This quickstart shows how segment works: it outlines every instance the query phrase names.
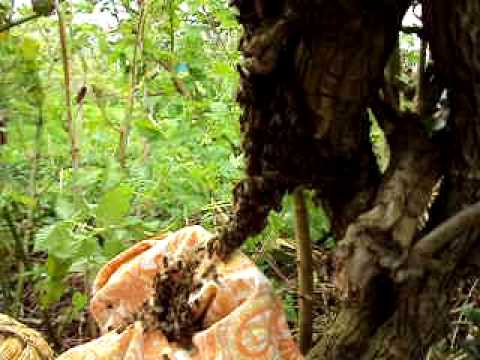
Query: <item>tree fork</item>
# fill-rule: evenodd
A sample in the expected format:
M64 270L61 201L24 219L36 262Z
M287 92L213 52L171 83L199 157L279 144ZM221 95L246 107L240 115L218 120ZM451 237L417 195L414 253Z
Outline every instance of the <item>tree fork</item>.
M391 164L378 191L376 198L371 209L362 214L349 226L345 236L336 250L336 282L346 301L334 324L312 351L311 358L336 359L363 359L376 346L373 340L395 312L400 298L409 299L402 296L403 283L415 277L416 266L410 273L408 257L409 251L414 241L420 218L429 204L431 191L439 177L441 172L441 151L437 144L430 142L421 128L419 118L415 117L405 117L388 136L392 154ZM385 333L389 337L405 339L393 328ZM345 332L355 334L344 338L338 334ZM386 350L383 355L395 356ZM408 147L404 141L405 137L409 139ZM375 359L378 357L367 357L364 359ZM406 351L411 351L407 346Z

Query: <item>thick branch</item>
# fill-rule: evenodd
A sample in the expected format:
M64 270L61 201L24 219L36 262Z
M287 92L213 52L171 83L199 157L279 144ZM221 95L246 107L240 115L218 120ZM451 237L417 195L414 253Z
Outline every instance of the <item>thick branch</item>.
M388 136L392 155L390 167L376 197L373 208L360 216L356 221L349 226L344 240L340 243L337 253L338 262L337 275L337 284L351 295L357 295L361 298L368 296L367 291L373 278L385 269L394 270L401 258L407 254L411 246L418 228L420 218L430 202L431 192L441 174L441 149L435 143L430 142L421 128L418 119L414 117L405 117L394 132ZM408 144L403 140L409 138Z
M381 324L389 319L396 307L395 290L396 284L393 277L397 268L406 260L419 224L419 220L429 203L432 188L438 179L442 170L441 159L442 153L437 144L431 142L426 136L420 126L419 119L412 115L403 115L400 121L395 124L396 129L388 135L392 153L391 164L376 197L372 208L360 216L349 227L345 237L340 243L336 253L337 267L336 283L349 301L347 307L342 310L336 321L313 351L325 359L359 359L365 350L377 346L371 340ZM339 334L349 331L356 335L355 339L340 338ZM360 327L361 319L371 324ZM353 332L352 325L359 329L360 333ZM375 318L376 325L371 323Z
M5 24L0 26L0 33L3 32L7 31L12 28L18 26L35 19L42 16L41 14L32 14L32 15L25 17L16 21Z
M423 256L430 256L440 250L462 232L466 231L469 227L479 225L480 223L480 202L478 202L461 211L449 219L438 226L428 234L418 241L413 250Z

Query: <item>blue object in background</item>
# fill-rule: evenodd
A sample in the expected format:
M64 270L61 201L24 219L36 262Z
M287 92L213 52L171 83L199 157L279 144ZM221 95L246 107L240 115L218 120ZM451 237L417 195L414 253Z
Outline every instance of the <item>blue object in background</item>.
M177 64L175 69L177 73L188 72L188 65L185 63L180 63L178 64Z

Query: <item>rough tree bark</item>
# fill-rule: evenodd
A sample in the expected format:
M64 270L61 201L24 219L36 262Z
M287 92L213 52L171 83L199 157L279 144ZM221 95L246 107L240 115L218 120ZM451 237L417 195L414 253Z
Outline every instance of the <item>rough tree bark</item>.
M340 287L347 291L350 303L340 315L336 323L311 354L311 358L340 359L420 359L424 357L430 345L445 333L446 296L448 289L455 285L454 274L478 239L479 231L467 227L455 239L433 253L425 254L419 245L413 245L418 238L416 228L419 210L428 204L428 191L439 176L445 176L441 199L435 209L437 224L466 206L479 200L480 190L480 130L479 114L480 46L478 37L480 22L480 3L474 0L452 1L429 1L424 4L426 16L424 21L438 73L451 90L452 100L452 116L449 123L450 131L433 148L422 150L411 145L414 137L400 134L390 141L404 142L399 146L392 146L392 153L400 158L417 157L417 161L403 166L401 161L391 164L390 171L398 174L398 178L386 176L382 184L393 183L393 187L382 185L373 209L361 215L349 228L337 255L339 261L338 280ZM378 308L388 308L376 324L371 318L378 317ZM450 158L441 149L448 145ZM424 173L412 183L416 176L413 172ZM425 142L425 136L419 134L416 138ZM351 301L354 295L359 295L360 301ZM354 336L337 336L342 332ZM374 326L367 327L365 319ZM402 175L402 168L410 174Z
M429 243L433 237L422 237L421 217L431 204L432 188L443 178L440 200L435 203L430 228L480 199L480 2L476 0L424 0L424 25L426 36L430 42L437 73L451 91L452 111L447 130L430 137L425 132L419 114L400 114L379 95L386 63L394 47L409 0L310 0L256 1L234 0L244 32L240 45L245 61L239 69L241 84L238 99L244 110L241 121L247 165L247 177L235 189L235 214L231 223L218 238L215 249L226 256L248 236L262 231L270 210L279 208L282 195L300 185L315 189L330 213L334 232L341 240L336 255L337 284L344 296L344 305L336 320L308 356L313 359L422 359L434 341L444 333L447 289L454 285L454 274L475 245L479 232L466 226L462 233L438 247ZM369 123L365 113L368 107L372 109L386 133L392 154L389 168L383 176L378 173L368 136Z
M371 2L365 7L362 1L339 1L319 2L302 0L269 2L260 0L254 2L239 0L233 3L239 10L239 19L245 30L240 45L246 61L239 69L241 80L238 101L245 109L240 121L244 137L243 146L247 163L247 178L234 189L236 210L233 220L220 238L218 253L228 253L229 249L237 247L249 236L263 230L269 210L279 208L282 196L301 184L316 190L331 215L333 230L341 237L347 226L370 202L379 183L380 176L369 138L369 123L366 109L370 98L376 94L383 82L384 66L395 44L403 15L409 4L408 0Z

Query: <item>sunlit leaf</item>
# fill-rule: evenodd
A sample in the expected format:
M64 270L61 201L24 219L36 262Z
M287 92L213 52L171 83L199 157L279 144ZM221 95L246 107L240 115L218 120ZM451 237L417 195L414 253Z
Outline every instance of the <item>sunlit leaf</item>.
M60 221L52 225L45 226L38 231L35 237L35 249L39 251L43 250L48 252L49 256L54 256L59 259L68 259L74 254L76 245L72 232L72 223L65 221Z
M464 307L463 307L461 312L465 318L472 322L479 327L480 323L480 308L475 307L471 306L466 306Z
M37 41L33 39L28 37L24 37L20 45L20 48L26 60L35 60L38 56L40 47Z
M88 297L87 295L77 291L73 294L72 299L72 306L73 304L75 310L77 311L81 311L82 310L87 306L88 302Z
M75 213L76 212L75 207L72 202L68 198L64 196L60 196L57 200L55 207L56 214L62 219L67 220L65 219L70 219Z
M130 205L133 194L133 189L127 185L119 185L119 186L107 192L100 198L96 212L96 219L99 226L104 227L120 223L130 210Z

